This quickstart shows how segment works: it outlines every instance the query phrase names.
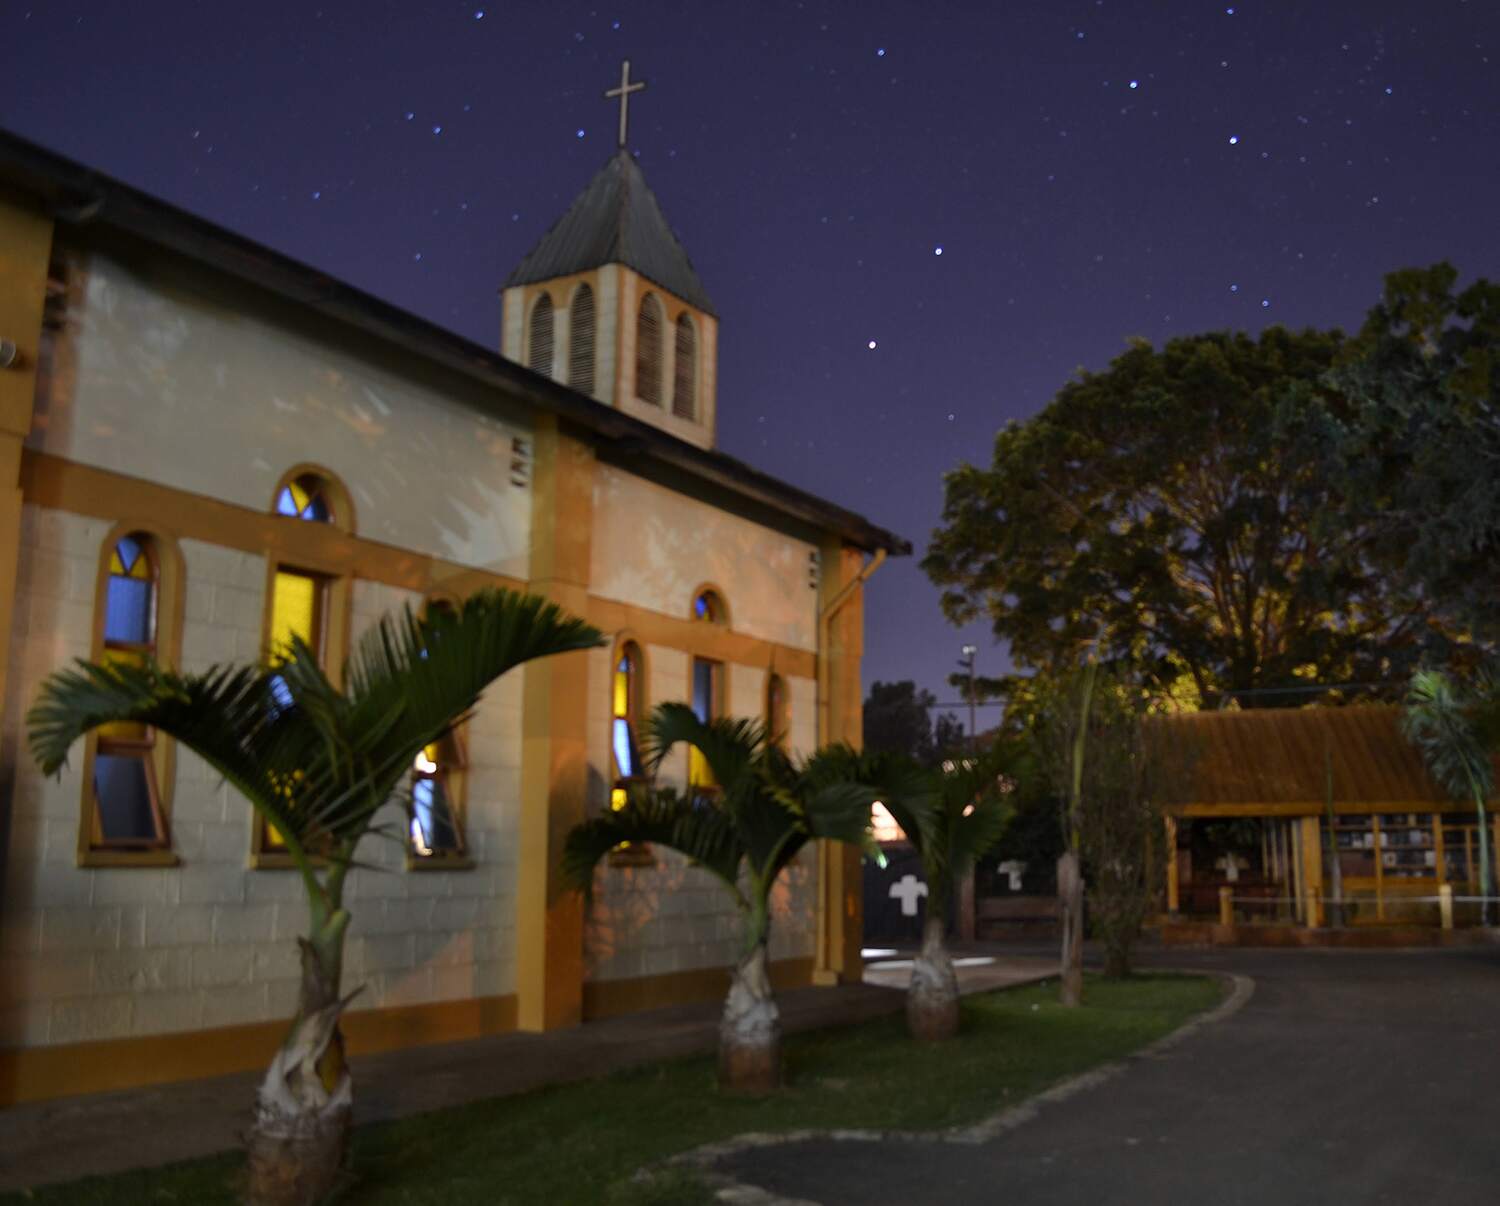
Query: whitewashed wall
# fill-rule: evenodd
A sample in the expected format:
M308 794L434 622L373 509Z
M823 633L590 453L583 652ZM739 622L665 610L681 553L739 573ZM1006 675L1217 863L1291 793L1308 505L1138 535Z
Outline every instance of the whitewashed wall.
M270 321L235 295L214 296L202 282L181 283L154 274L147 280L132 266L98 253L70 253L69 269L75 285L67 326L57 335L56 373L50 392L39 398L29 447L261 511L270 509L276 481L294 464L313 461L339 474L353 496L360 536L522 579L526 579L531 492L510 484L512 436L531 437L522 420L503 421L348 346L308 332L317 328Z
M808 585L808 558L814 546L603 463L596 472L590 592L682 618L689 617L692 591L704 581L714 581L723 588L734 629L754 637L813 652L817 646L817 591Z
M287 1018L294 1008L298 970L295 937L307 928L301 884L292 871L247 869L252 823L251 807L198 758L179 746L171 826L181 865L173 868L77 868L75 853L83 786L81 742L59 780L44 780L24 750L21 719L44 675L89 651L99 550L110 524L25 506L4 733L0 735L0 776L12 784L9 841L0 906L0 1045L39 1045L179 1031ZM347 898L352 913L345 986L366 985L357 1009L514 992L515 845L520 781L520 674L515 673L493 688L470 724L468 838L478 868L468 871L404 871L402 849L394 843L368 840L360 856L382 869L352 873ZM266 559L191 540L181 545L185 566L184 669L259 655ZM376 584L355 582L352 603L354 633L415 596ZM393 806L385 818L399 828L403 816Z

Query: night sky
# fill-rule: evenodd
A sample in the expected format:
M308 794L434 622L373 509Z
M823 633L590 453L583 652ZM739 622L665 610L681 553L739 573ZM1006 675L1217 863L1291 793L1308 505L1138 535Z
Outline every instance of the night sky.
M1040 408L1077 367L1102 368L1132 335L1154 340L1216 328L1357 325L1390 268L1450 258L1467 278L1500 275L1500 0L1154 0L972 0L966 3L721 4L425 3L54 3L0 7L0 125L491 346L498 345L498 285L614 149L618 109L602 98L626 57L649 88L632 98L630 143L720 312L719 445L730 454L860 512L923 546L941 511L941 473L963 459L987 462L995 429ZM986 630L953 631L914 558L891 562L870 584L865 680L913 678L954 700L943 681L965 639L979 638L981 674L1006 666Z

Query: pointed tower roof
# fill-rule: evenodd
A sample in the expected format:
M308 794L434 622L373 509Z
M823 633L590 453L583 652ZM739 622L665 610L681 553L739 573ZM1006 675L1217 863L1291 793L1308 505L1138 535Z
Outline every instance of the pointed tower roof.
M718 317L686 253L668 223L638 164L626 149L618 150L506 280L506 287L534 283L596 268L608 263L622 263L704 313Z

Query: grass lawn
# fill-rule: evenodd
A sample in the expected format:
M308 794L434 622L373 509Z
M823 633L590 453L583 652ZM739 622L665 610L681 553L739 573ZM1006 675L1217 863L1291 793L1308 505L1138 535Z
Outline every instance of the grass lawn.
M713 1059L702 1057L651 1065L587 1081L360 1128L353 1141L356 1182L338 1200L348 1206L456 1203L608 1203L612 1206L686 1206L710 1201L706 1189L687 1174L662 1177L645 1186L630 1179L636 1169L692 1147L749 1131L836 1127L926 1129L973 1122L1073 1074L1128 1053L1169 1032L1222 997L1219 982L1211 978L1143 975L1121 983L1090 978L1084 1008L1070 1011L1056 1005L1056 982L964 999L964 1034L950 1045L922 1046L908 1040L900 1017L791 1037L786 1044L788 1087L772 1099L740 1100L715 1091ZM0 1201L112 1206L136 1203L233 1203L241 1157L236 1154L36 1190L32 1196L10 1195Z

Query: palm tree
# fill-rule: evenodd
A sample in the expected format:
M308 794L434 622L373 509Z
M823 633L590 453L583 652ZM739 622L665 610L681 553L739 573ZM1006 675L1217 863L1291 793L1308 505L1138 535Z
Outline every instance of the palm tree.
M45 774L57 774L75 740L100 725L134 721L171 736L199 755L249 800L259 820L273 827L304 883L310 914L309 934L301 939L302 975L297 1014L261 1085L249 1134L249 1200L260 1205L320 1201L339 1179L346 1160L353 1088L339 1029L340 1016L354 994L340 995L344 940L351 918L342 894L361 839L376 829L375 814L398 793L418 753L460 724L495 678L531 659L601 644L600 632L538 597L491 589L473 596L457 609L384 618L363 638L347 667L347 689L334 687L300 639L276 665L211 668L203 674L178 674L153 662L81 663L47 678L27 719L32 754Z
M1454 801L1472 800L1477 814L1482 924L1491 924L1491 899L1495 893L1485 802L1495 787L1492 755L1479 730L1477 713L1486 691L1471 695L1462 691L1440 670L1419 670L1413 675L1405 701L1402 728L1405 736L1417 746L1429 771Z
M563 857L563 874L588 897L597 863L624 843L642 843L673 848L716 876L733 900L742 922L742 946L727 996L720 1026L719 1079L722 1087L760 1094L777 1088L781 1075L781 1029L768 975L769 897L776 880L811 839L867 842L870 810L877 793L857 781L858 755L846 747L829 747L804 760L792 758L770 741L763 727L744 719L720 719L704 723L683 703L660 704L646 725L646 748L653 777L667 753L681 742L699 751L717 787L680 792L651 783L631 787L625 805L574 827L567 837Z
M929 771L897 755L873 758L866 778L881 789L881 800L919 855L928 888L922 947L914 962L907 1000L908 1025L913 1037L924 1040L948 1039L958 1034L960 1012L957 979L944 937L955 887L980 859L997 845L1013 813L1003 796L1003 781L994 752L981 757L943 764L943 768Z

